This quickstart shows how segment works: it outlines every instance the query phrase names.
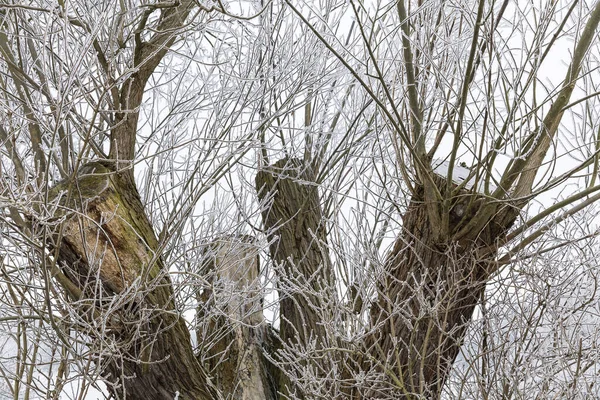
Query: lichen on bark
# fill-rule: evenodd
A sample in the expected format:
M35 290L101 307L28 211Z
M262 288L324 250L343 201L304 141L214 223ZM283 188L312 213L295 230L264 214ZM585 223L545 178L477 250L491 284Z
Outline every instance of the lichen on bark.
M139 195L133 182L114 170L110 163L94 162L82 166L76 176L53 187L48 193L49 203L56 207L48 246L55 251L58 267L81 291L80 298L73 298L73 307L89 325L73 327L82 330L90 337L90 349L100 349L95 360L99 365L110 390L118 397L126 396L133 399L155 399L174 398L178 392L180 399L218 399L220 396L193 352L188 327L175 306L173 286L159 253L159 246L151 224L146 215Z

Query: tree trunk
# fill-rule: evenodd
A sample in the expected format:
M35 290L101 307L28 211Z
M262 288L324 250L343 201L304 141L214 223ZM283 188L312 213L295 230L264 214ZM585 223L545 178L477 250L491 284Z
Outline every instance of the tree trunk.
M378 299L371 309L371 322L372 332L365 341L365 353L374 356L363 364L362 368L368 369L375 368L385 374L388 384L375 386L361 392L357 397L368 398L394 394L398 397L438 399L450 369L458 354L474 310L485 289L485 285L494 266L498 241L502 239L508 226L503 227L491 220L481 232L475 232L467 238L457 241L452 239L452 234L457 232L481 209L486 200L474 192L462 189L453 196L450 214L451 233L444 243L435 240L428 214L428 208L422 192L413 198L403 217L402 231L386 261L384 274L378 288ZM436 184L442 193L445 186L445 180L435 177Z
M68 211L54 214L64 220L52 237L61 269L82 292L74 300L86 325L78 327L92 337L91 346L115 395L136 399L214 399L222 398L271 399L290 395L311 398L310 381L324 379L333 371L343 375L335 350L343 346L328 333L328 324L335 323L332 314L335 286L318 191L312 172L300 160L284 159L258 173L256 182L260 200L271 203L262 212L279 286L281 329L279 342L263 321L257 254L258 250L251 242L230 238L219 240L210 248L213 285L199 294L199 314L211 320L197 335L206 350L199 358L194 354L186 324L177 314L171 282L156 251L159 246L135 188L106 164L94 163L83 166L76 180L61 183L51 190L49 198ZM492 221L481 231L462 240L435 241L422 192L414 198L403 218L402 232L386 262L377 300L371 310L371 333L365 339L362 358L357 368L381 371L387 379L369 386L356 384L353 396L361 399L388 396L438 398L464 337L466 328L487 281L498 241L507 229ZM486 200L475 193L463 189L453 197L450 219L453 232L458 232ZM282 365L303 353L305 361L287 364L284 373L275 369L266 358L273 357ZM342 393L334 379L314 393ZM102 348L108 339L120 353ZM215 380L213 384L203 366L210 368ZM444 180L436 178L439 189L445 187ZM302 374L312 370L320 371L310 375Z
M53 215L65 219L57 225L50 246L57 250L59 267L81 291L73 300L84 323L76 328L90 336L90 348L95 354L110 389L120 398L125 396L130 399L172 399L178 395L180 399L216 399L221 398L193 353L187 326L175 307L172 284L159 254L154 252L159 248L152 227L145 214L136 188L113 171L110 165L96 162L83 166L76 179L59 184L50 191L48 198L62 210Z
M332 396L336 394L335 386L340 384L329 374L336 370L334 353L341 344L332 342L331 328L330 324L334 324L332 306L335 299L335 283L327 243L325 222L323 218L317 185L313 171L302 160L285 158L257 173L256 186L259 198L265 204L262 212L263 224L270 243L270 252L276 274L280 308L280 334L282 346L278 359L281 365L286 365L285 373L302 385L291 385L287 379L280 379L280 390L283 397L293 394L298 397L310 397L310 386L322 383L325 376L329 376L326 387L315 388L315 393L328 393ZM300 390L298 386L302 386L304 391Z
M209 319L198 324L197 337L206 349L203 355L206 364L215 378L215 384L224 397L232 399L251 400L259 399L269 400L278 398L276 377L271 364L263 355L263 349L270 350L269 339L272 333L263 317L263 293L259 276L258 248L251 236L220 238L209 246L206 251L208 270L203 270L203 275L211 277L211 285L198 294L198 319Z
M273 260L280 268L278 278L280 286L281 336L284 342L292 341L305 345L312 340L323 340L328 336L324 325L319 323L322 319L320 314L325 310L324 299L329 298L329 290L333 289L333 277L327 245L325 225L323 220L317 185L312 170L298 159L282 159L273 165L258 173L256 177L256 185L260 201L272 201L270 205L263 209L263 222L270 244L270 252Z

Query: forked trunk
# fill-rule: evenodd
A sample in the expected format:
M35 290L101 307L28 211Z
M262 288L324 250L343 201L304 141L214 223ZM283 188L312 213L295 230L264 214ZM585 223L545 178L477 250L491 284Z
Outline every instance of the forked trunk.
M377 300L371 309L371 320L372 332L365 341L365 353L373 356L363 362L363 368L376 368L386 375L387 384L374 386L359 393L358 398L370 398L393 394L400 397L438 399L441 391L462 344L468 324L475 308L485 289L485 285L494 267L498 241L502 239L506 229L491 220L483 230L459 241L452 240L452 236L457 232L473 217L485 200L473 191L463 189L454 196L450 213L450 234L443 243L435 239L424 199L419 195L414 197L403 217L402 231L385 263L384 278L380 280ZM445 181L436 176L436 182L439 188L445 188Z

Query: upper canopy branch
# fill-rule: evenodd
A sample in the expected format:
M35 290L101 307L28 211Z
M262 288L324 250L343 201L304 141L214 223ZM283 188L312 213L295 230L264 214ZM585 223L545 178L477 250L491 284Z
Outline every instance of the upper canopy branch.
M170 5L161 2L159 7L152 7L145 11L135 33L135 46L133 58L133 73L125 80L120 89L121 109L116 113L115 124L111 130L110 155L111 159L129 162L133 160L135 153L135 141L140 106L143 99L144 89L148 80L169 50L188 21L189 16L196 3L192 0L187 0L179 2L175 2ZM142 40L144 31L150 29L147 25L148 16L156 10L160 10L161 15L152 30L154 34L146 41Z

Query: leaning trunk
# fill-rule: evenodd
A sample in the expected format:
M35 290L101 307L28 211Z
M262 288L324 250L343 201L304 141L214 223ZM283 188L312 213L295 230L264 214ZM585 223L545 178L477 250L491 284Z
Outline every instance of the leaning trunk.
M55 251L58 266L78 290L69 292L83 322L77 328L90 337L90 348L95 354L109 388L119 398L125 396L129 399L171 399L177 396L181 399L215 399L220 398L202 367L197 361L191 345L189 332L175 305L172 284L158 252L159 247L151 225L144 212L137 190L105 164L91 163L82 167L77 178L59 184L50 191L49 197L58 210L53 214L63 220L55 226L50 245Z
M413 198L403 217L402 231L386 261L378 289L378 298L371 310L371 320L372 332L365 341L365 353L374 356L364 361L363 368L379 370L385 377L386 384L373 386L360 392L357 397L368 398L391 394L403 398L438 398L462 344L468 324L472 317L473 312L485 289L485 284L493 269L499 241L508 227L503 227L490 220L482 231L458 241L452 239L452 235L460 230L484 205L485 199L472 191L462 189L454 196L450 213L451 233L444 241L436 240L422 192ZM437 186L443 191L445 181L436 176Z

